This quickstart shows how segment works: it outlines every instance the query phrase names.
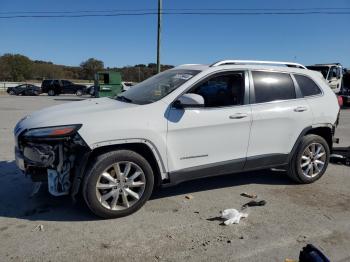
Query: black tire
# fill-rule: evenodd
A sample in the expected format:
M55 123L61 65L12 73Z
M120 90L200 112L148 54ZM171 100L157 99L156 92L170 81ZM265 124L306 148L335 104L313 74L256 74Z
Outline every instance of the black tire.
M329 146L325 139L317 135L310 134L303 137L300 142L291 159L288 167L287 174L293 181L301 184L305 184L312 183L321 178L325 172L327 168L329 161L330 155L330 151ZM324 164L322 170L318 174L313 177L307 176L303 173L301 166L301 159L306 148L315 143L317 143L323 146L325 154Z
M54 90L53 89L49 89L51 90L48 90L48 95L51 96L55 96L56 94Z
M79 90L76 91L76 96L82 96L83 95L83 91L79 89Z
M12 90L10 90L9 93L9 95L15 95L15 92Z
M89 167L84 178L82 192L85 201L90 210L99 217L106 218L116 218L129 215L137 211L142 207L152 194L154 183L154 177L152 169L150 165L144 157L133 151L127 150L116 150L118 151L113 151L99 155L93 162L94 164ZM142 169L145 179L145 188L139 200L131 206L122 210L111 210L102 205L97 196L97 184L100 178L101 173L110 166L118 162L122 162L124 161L129 161L134 163Z

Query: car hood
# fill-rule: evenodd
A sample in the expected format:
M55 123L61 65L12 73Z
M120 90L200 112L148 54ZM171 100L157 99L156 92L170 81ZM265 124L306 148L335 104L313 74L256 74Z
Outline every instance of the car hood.
M129 110L136 109L140 105L122 102L108 98L100 98L96 99L89 99L82 101L72 102L58 105L42 109L31 114L26 117L19 122L18 123L15 128L16 135L25 129L53 126L76 124L84 124L97 120L106 119L106 121L110 121L110 117L114 117L118 114L116 110L124 111L123 114Z

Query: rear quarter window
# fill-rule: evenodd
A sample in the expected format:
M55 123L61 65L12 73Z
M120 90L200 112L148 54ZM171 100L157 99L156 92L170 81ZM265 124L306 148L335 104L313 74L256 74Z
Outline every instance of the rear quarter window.
M286 73L267 72L261 71L252 71L253 78L255 95L255 103L261 103L280 100L284 100L295 99L296 97L295 89L293 81L290 75Z
M295 75L294 73L294 76L298 84L303 96L309 96L318 95L322 93L320 89L316 83L310 78L306 76L302 75Z

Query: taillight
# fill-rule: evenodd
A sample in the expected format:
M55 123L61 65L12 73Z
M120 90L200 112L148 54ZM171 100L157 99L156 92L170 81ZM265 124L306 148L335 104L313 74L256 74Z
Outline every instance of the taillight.
M343 100L342 96L337 96L339 106L342 107L343 105Z

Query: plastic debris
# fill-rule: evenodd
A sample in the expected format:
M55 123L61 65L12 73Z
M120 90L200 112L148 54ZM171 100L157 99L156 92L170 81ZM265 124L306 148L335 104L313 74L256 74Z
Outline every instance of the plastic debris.
M242 206L242 209L244 209L248 207L259 206L264 206L266 205L266 201L264 200L257 201L253 200L255 201L251 201L247 203Z
M185 198L189 200L193 199L194 198L193 195L189 195L191 194L185 196Z
M241 196L254 199L257 198L257 195L253 194L249 194L249 193L244 192L240 194Z
M300 251L299 258L299 262L330 262L330 260L317 248L313 245L312 244L308 244Z
M221 212L221 218L226 219L224 222L225 225L237 224L239 223L241 218L247 218L248 216L248 214L246 213L242 213L235 209L226 209Z
M44 226L41 224L40 224L36 226L32 231L44 231Z

